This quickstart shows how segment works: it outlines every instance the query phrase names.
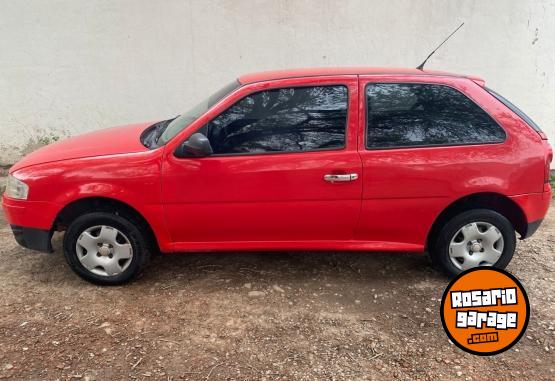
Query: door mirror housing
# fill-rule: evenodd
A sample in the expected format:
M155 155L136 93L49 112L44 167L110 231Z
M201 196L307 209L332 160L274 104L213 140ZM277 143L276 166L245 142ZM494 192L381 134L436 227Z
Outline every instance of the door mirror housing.
M213 150L210 143L208 139L204 134L200 133L195 133L189 137L189 139L180 144L176 150L175 149L174 155L179 158L198 157L204 157L209 156L213 154Z

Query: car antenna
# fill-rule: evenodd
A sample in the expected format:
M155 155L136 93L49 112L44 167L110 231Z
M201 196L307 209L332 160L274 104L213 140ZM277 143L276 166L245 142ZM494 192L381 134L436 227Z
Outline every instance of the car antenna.
M446 39L431 52L426 58L416 69L421 70L423 70L424 66L429 58L452 36L464 25L464 21L463 23L453 31Z

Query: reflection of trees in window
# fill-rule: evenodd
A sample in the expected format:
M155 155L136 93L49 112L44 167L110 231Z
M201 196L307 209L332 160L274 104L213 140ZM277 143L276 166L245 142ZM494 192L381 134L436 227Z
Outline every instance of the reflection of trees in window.
M446 86L425 84L371 84L366 88L367 104L367 147L372 148L403 146L488 143L504 141L505 137L505 132L491 117L465 95L454 89Z
M324 86L318 87L287 88L263 91L245 97L206 125L207 135L215 153L273 152L288 151L302 151L340 148L344 146L348 103L347 88L343 86Z

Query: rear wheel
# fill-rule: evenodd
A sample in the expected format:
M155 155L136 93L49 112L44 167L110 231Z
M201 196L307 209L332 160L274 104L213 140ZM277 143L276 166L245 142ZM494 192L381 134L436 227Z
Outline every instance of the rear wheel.
M96 212L83 215L72 222L66 232L64 239L64 253L66 260L70 266L80 277L95 284L108 285L114 285L124 283L128 281L138 274L142 267L147 263L150 256L149 246L145 240L145 236L138 227L140 224L135 223L131 218L104 212Z
M481 266L493 266L502 269L506 267L512 258L516 247L516 237L513 225L502 215L494 211L486 209L474 209L462 213L449 220L440 231L435 242L431 244L431 254L432 262L448 274L452 276L469 269Z

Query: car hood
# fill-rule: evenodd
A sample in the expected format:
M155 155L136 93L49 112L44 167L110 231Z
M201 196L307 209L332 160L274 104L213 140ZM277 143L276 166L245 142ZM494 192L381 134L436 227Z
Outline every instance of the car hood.
M15 164L9 171L12 172L22 168L34 165L57 161L89 157L147 151L148 149L141 143L140 138L141 133L148 127L154 123L152 122L143 123L114 127L80 135L63 140L43 147L31 153Z

